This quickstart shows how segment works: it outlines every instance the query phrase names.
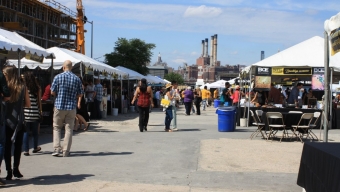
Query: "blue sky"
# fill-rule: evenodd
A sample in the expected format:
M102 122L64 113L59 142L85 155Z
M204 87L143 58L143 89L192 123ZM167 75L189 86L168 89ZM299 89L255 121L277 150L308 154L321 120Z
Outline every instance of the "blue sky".
M260 52L265 50L265 58L275 54L278 50L282 50L314 36L323 36L324 21L340 11L340 1L330 0L325 1L317 0L294 0L273 0L269 1L259 0L171 0L87 0L82 0L86 15L89 21L94 21L94 45L93 57L102 61L104 54L112 52L115 43L119 37L130 39L138 38L148 43L153 43L157 45L153 52L152 63L157 61L158 51L162 56L162 60L175 69L184 63L194 64L201 53L201 40L208 38L210 47L210 36L218 33L218 46L217 57L222 65L228 64L233 65L239 64L250 65L260 60ZM86 55L90 56L91 36L91 25L86 23ZM76 0L56 0L76 11Z

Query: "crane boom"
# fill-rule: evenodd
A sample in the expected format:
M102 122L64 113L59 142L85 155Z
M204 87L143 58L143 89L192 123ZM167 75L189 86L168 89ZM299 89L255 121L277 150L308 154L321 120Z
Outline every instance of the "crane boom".
M76 19L77 25L77 45L76 52L78 52L85 55L85 40L84 19L84 14L83 9L82 0L76 0L77 2L77 21Z

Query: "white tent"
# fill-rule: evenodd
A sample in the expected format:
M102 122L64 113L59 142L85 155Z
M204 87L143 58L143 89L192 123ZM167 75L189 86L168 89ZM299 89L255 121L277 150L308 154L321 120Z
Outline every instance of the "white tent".
M46 57L50 56L52 53L49 52L45 49L39 46L32 42L21 36L15 32L11 32L3 29L0 29L0 35L1 37L0 42L1 42L0 46L1 48L5 48L7 50L17 51L18 49L22 51L25 51L25 53L29 53L33 55L41 56ZM20 56L22 57L25 56L24 54ZM8 45L12 44L12 47ZM6 44L7 41L7 46ZM19 47L17 46L20 45Z
M154 81L150 80L145 76L137 72L127 68L121 66L117 66L116 68L124 72L129 74L129 79L132 80L139 80L143 78L147 79L147 81L152 82Z
M67 49L55 47L53 47L48 49L49 52L53 52L56 57L57 58L53 60L53 68L59 70L57 69L61 69L63 64L65 60L70 60L73 64L80 63L80 62L87 67L91 67L95 70L101 71L105 71L109 73L116 73L120 75L127 75L127 74L106 64L102 63L91 58L87 56ZM36 62L25 58L24 58L22 59L21 60L21 67L27 67L30 69L34 69L38 67L42 69L47 69L51 67L51 59L44 59L43 63ZM17 65L18 60L11 60L9 61L15 65Z
M324 63L324 38L316 36L309 39L284 50L256 63L252 64L252 66L275 67L323 67ZM336 58L335 57L330 59L330 67L334 68L335 71L340 71L340 67L339 63L340 61L340 57ZM243 71L249 70L251 68L246 67Z
M157 77L150 74L149 74L146 76L150 82L151 83L160 84L158 83L164 84L164 81L161 79Z
M168 81L157 76L153 76L156 78L160 80L162 84L164 84L168 83Z
M224 80L219 80L215 82L208 85L209 88L224 88L225 86L225 82L228 82Z

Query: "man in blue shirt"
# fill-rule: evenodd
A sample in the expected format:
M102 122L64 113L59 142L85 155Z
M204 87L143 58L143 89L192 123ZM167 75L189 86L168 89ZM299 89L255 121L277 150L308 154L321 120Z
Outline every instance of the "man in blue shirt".
M303 86L303 84L302 83L298 83L291 91L287 101L289 105L290 104L295 104L296 107L298 107L298 102L299 104L298 99L300 90Z
M103 93L103 88L101 84L100 85L100 80L98 79L97 78L95 82L94 93L95 91L94 98L94 108L96 116L94 116L95 118L100 120L101 118L102 120L102 115L100 110L100 106L102 101Z
M72 68L72 61L66 60L63 65L63 70L64 72L56 76L53 81L51 87L51 93L55 98L55 105L53 119L53 143L54 151L51 156L59 156L62 150L64 158L70 155L69 154L72 142L73 129L75 120L77 103L78 98L83 96L83 92L81 79L71 72ZM62 149L60 143L61 135L61 130L64 124L65 122L65 131L64 144Z

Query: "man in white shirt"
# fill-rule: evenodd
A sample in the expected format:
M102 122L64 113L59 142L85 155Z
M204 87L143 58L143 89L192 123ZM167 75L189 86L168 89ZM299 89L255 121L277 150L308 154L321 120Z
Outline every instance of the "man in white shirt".
M85 89L86 94L87 102L93 102L94 86L92 81L90 80L88 83L87 87L86 85L86 91Z

